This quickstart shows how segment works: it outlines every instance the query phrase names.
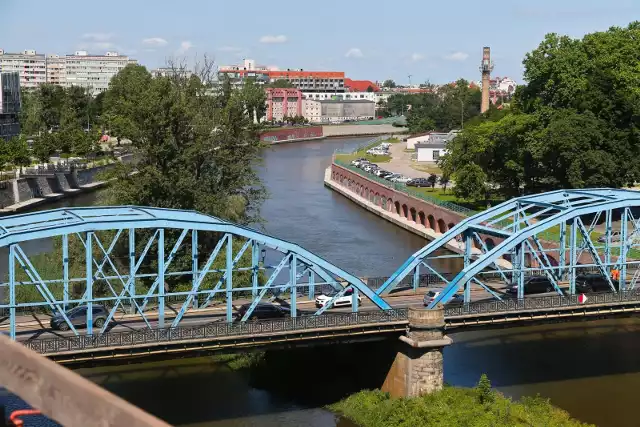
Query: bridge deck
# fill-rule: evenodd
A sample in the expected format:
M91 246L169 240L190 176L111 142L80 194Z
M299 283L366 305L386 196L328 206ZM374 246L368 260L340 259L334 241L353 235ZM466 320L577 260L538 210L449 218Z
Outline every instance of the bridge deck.
M60 336L52 338L28 339L23 342L26 346L39 353L64 363L133 357L156 354L199 351L208 352L281 345L298 345L332 340L353 341L380 338L393 333L401 333L407 328L408 308L397 308L384 311L376 310L362 311L358 313L338 313L263 321L241 323L212 322L203 318L202 323L187 327L160 329L145 329L111 332L100 335ZM523 300L491 301L473 303L467 306L445 307L445 321L447 330L458 330L463 328L525 324L531 322L560 321L596 316L606 316L632 313L640 311L640 291L631 291L622 293L592 294L585 303L579 303L577 297L547 296Z

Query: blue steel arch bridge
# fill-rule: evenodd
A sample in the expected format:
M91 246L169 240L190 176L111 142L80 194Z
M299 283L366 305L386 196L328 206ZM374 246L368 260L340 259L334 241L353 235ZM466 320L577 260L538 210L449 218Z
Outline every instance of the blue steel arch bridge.
M596 308L640 303L636 287L640 272L636 255L640 242L640 222L635 208L640 207L640 193L626 190L591 189L559 191L515 198L466 219L415 253L388 278L364 280L293 243L198 212L133 206L70 208L0 218L0 255L6 259L6 274L0 285L0 323L14 339L21 334L21 318L34 311L44 311L61 318L68 332L53 338L27 339L31 346L46 354L93 346L114 347L116 334L119 345L131 345L144 329L148 340L190 339L297 331L301 329L334 330L344 327L379 328L379 324L393 324L395 332L406 324L406 306L398 307L393 296L398 289L417 288L426 284L441 289L427 308L447 303L445 314L453 326L457 319L495 314L532 312L548 308L582 309L584 302L576 299L576 281L583 272L599 274L611 289L607 294L590 297L589 304ZM275 300L286 306L290 317L268 327L247 321L260 302ZM551 292L542 296L526 294L525 281L529 275L544 275L551 285ZM113 332L113 322L125 316L134 316L141 327L135 331ZM85 307L87 329L80 330L69 317L69 308ZM460 259L458 271L441 271L437 259ZM213 304L223 312L214 326L206 314ZM350 312L335 313L334 303L350 299ZM330 295L327 303L317 308L312 302L319 292ZM107 308L106 318L93 316L96 304ZM47 254L32 250L34 246L48 249L55 248ZM518 290L511 296L504 290L508 284ZM303 302L313 309L300 312ZM245 305L245 311L237 312L238 305ZM455 298L460 302L454 306L448 304Z

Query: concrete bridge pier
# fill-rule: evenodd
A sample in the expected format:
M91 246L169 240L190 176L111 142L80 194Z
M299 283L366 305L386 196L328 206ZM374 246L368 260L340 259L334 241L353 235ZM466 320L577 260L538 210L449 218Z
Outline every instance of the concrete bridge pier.
M381 389L394 397L414 397L438 391L443 388L443 349L452 342L451 338L444 335L444 309L441 305L437 308L432 310L409 308L409 324L406 335L401 336L397 354Z

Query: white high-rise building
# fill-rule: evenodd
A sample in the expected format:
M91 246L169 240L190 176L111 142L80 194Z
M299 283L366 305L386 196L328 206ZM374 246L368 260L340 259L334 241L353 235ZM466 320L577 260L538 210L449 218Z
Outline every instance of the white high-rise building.
M136 60L131 60L126 56L122 56L115 52L108 52L104 55L90 55L85 51L78 51L73 55L68 55L65 57L66 63L66 86L79 86L88 88L94 96L106 90L112 77L113 77L130 63L136 63Z
M20 53L10 53L0 49L0 72L18 72L20 80L21 87L26 88L34 88L46 82L46 59L44 54L37 54L35 50L25 50Z
M47 55L46 59L47 63L46 82L50 84L58 85L62 86L66 86L66 58L55 54L53 55Z
M20 77L20 85L24 88L35 88L44 83L59 85L64 87L73 86L87 87L94 96L107 89L111 78L130 63L134 64L138 62L126 56L120 55L116 52L108 52L104 55L92 55L84 51L78 51L71 55L62 56L37 54L35 50L26 50L21 53L7 53L0 49L0 72L18 72Z

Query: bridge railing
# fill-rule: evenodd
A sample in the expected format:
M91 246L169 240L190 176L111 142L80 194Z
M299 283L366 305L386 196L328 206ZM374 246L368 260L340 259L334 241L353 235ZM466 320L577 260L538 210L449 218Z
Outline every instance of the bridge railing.
M515 312L531 310L541 310L577 306L586 306L604 304L617 304L627 302L640 302L640 288L615 293L611 292L603 293L593 293L587 294L587 299L582 303L578 301L578 295L572 295L562 296L558 295L521 299L523 300L509 299L473 302L467 305L453 306L445 306L445 317L452 317L468 315L486 314L506 312Z
M126 347L144 344L165 343L242 336L258 336L271 333L300 331L370 324L377 324L404 321L408 318L408 309L394 309L392 310L334 314L318 316L308 316L251 322L236 322L232 323L218 322L195 326L160 329L149 329L129 331L108 332L98 336L83 335L30 340L22 343L28 348L42 354L53 354L67 352L76 352L93 349Z
M358 174L366 178L396 191L401 192L416 198L423 200L427 202L461 214L465 216L473 216L476 212L467 208L429 195L416 190L409 187L404 184L391 182L384 179L368 173L350 164L339 159L334 159L335 164L336 164Z

